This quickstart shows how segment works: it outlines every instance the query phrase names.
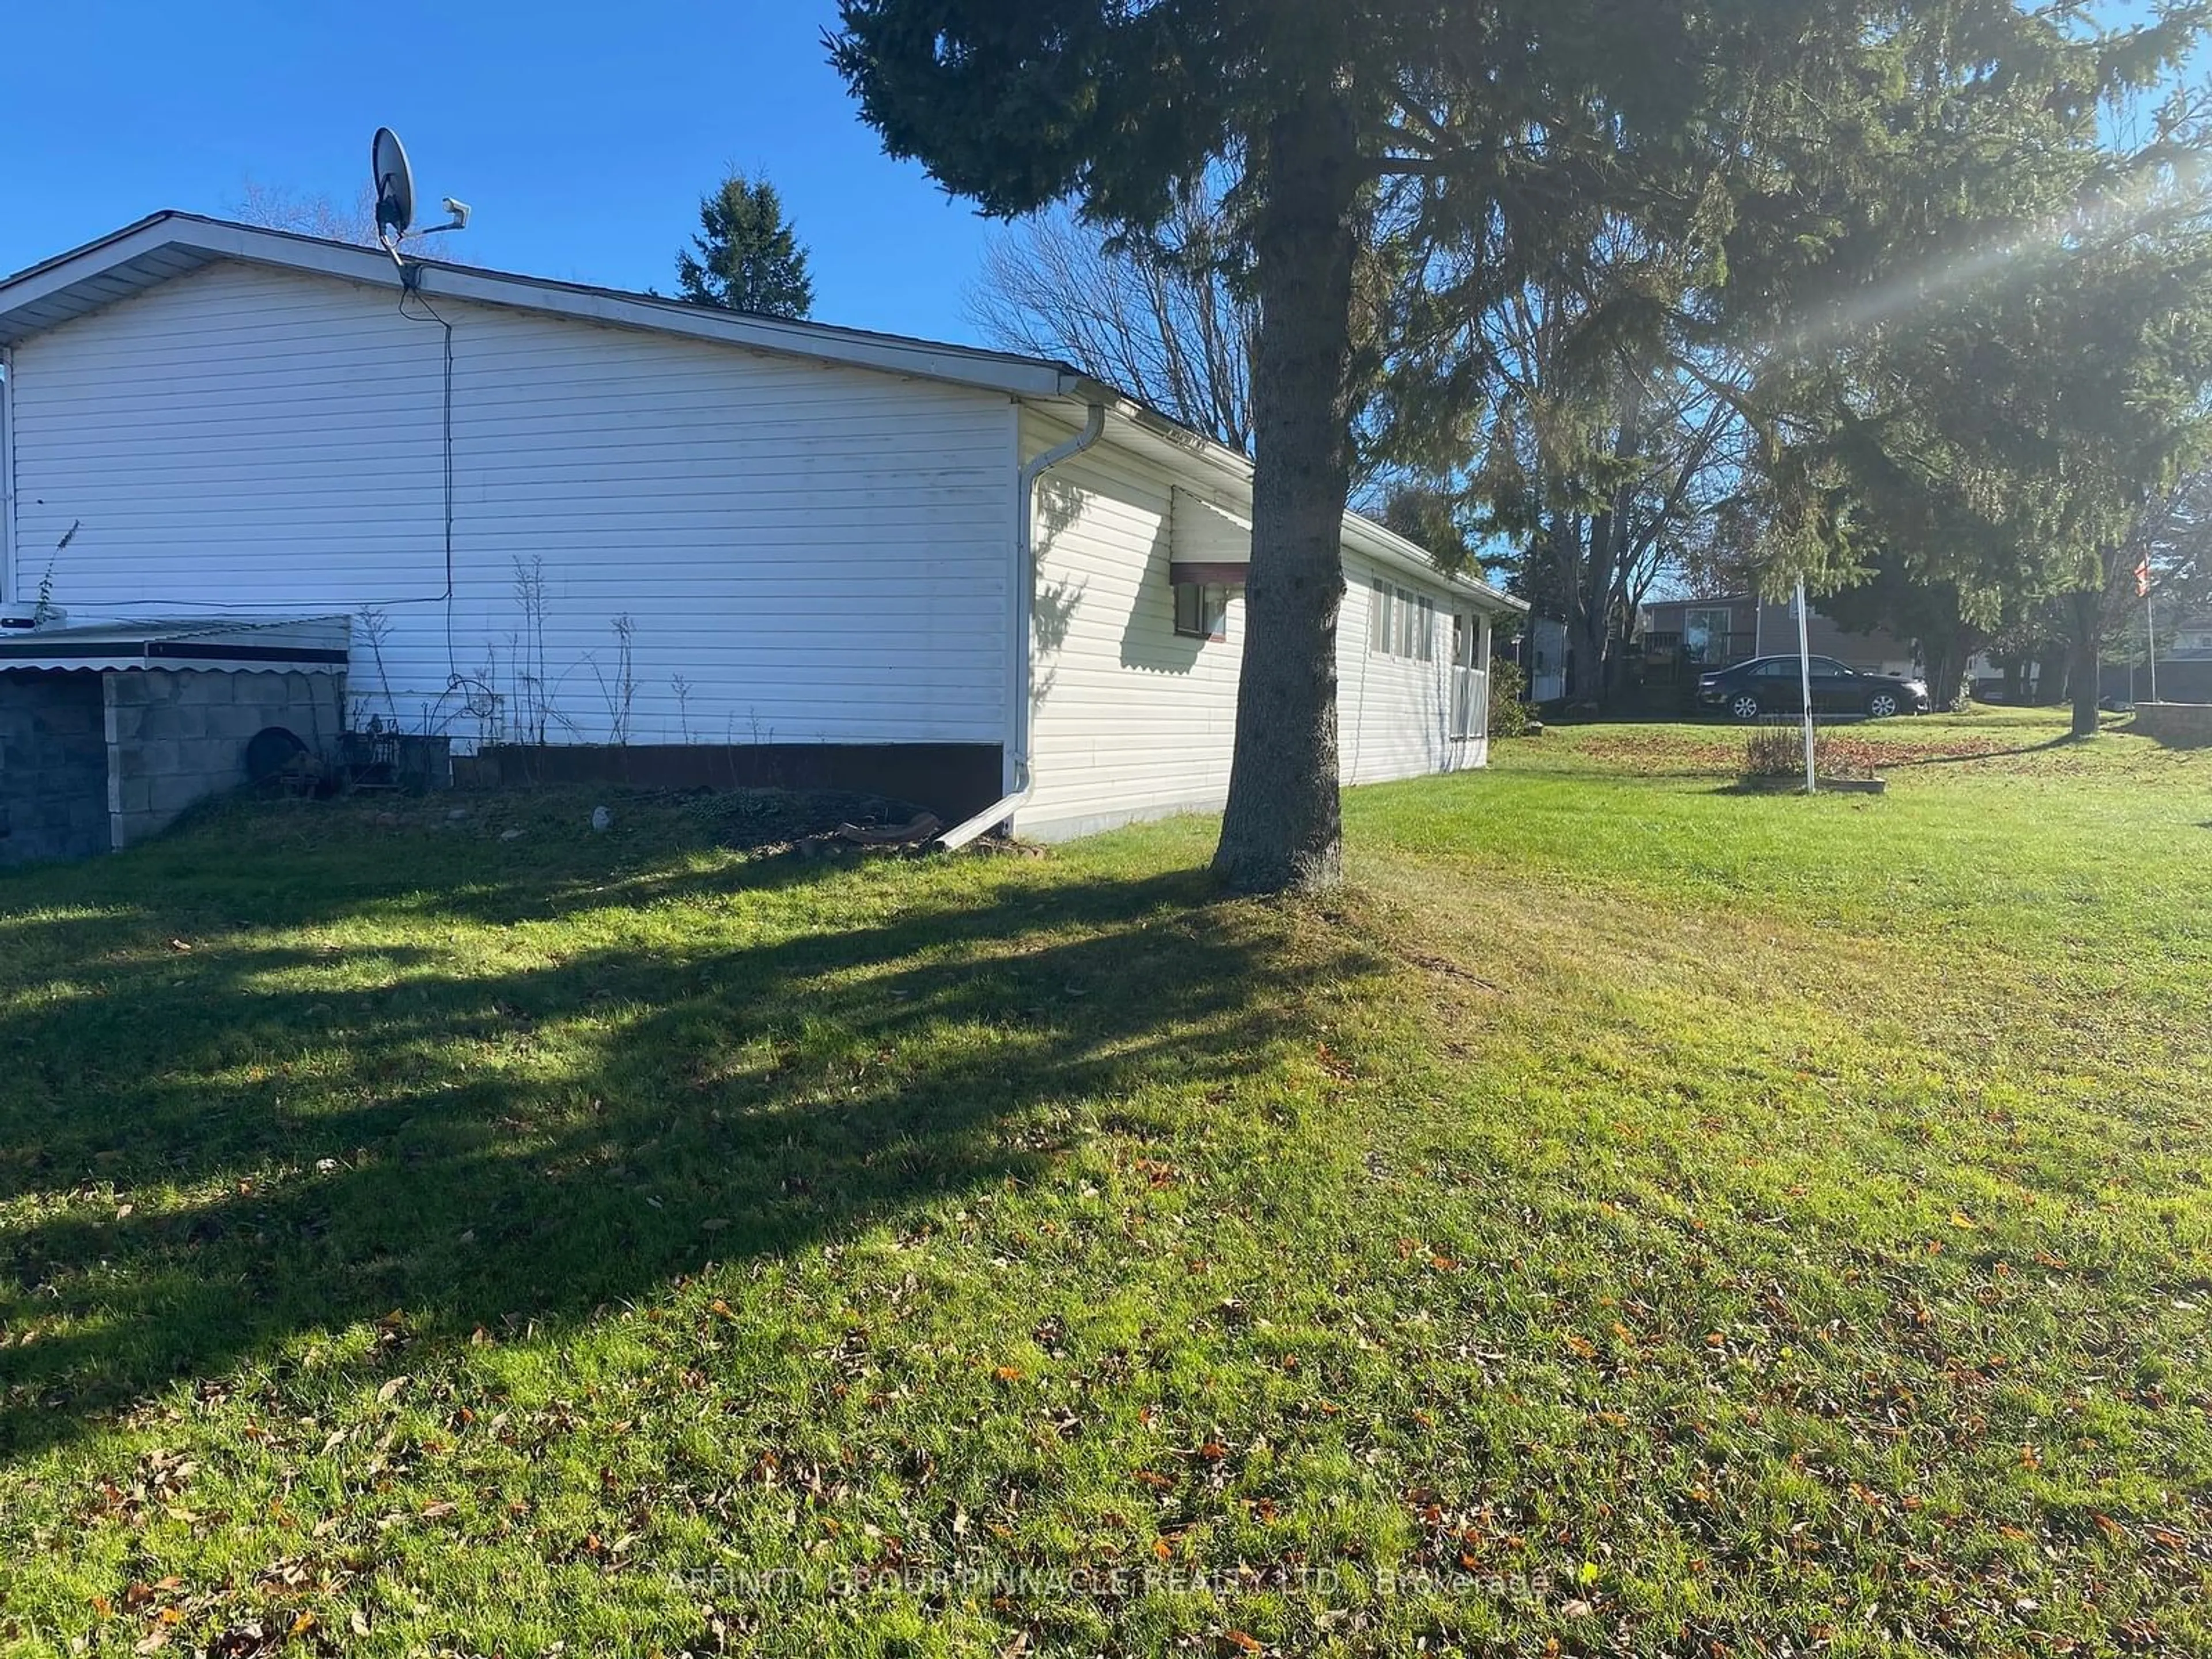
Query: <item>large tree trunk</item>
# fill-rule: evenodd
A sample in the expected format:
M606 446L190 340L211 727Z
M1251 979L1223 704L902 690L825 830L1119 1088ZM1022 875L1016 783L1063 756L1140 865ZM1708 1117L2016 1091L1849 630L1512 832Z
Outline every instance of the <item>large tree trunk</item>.
M1578 608L1571 653L1571 684L1569 700L1574 708L1601 708L1606 696L1606 650L1609 629L1606 611L1584 605Z
M1928 680L1931 706L1936 712L1952 713L1959 708L1966 663L1971 653L1966 642L1963 629L1948 629L1923 642L1928 659Z
M1603 611L1590 604L1586 579L1588 522L1580 514L1560 512L1550 514L1545 529L1564 613L1562 617L1567 647L1565 676L1565 700L1571 707L1598 707L1604 695L1606 629Z
M1628 537L1627 513L1632 494L1625 486L1591 519L1583 584L1583 627L1591 663L1589 701L1601 710L1613 702L1615 658L1612 651L1613 605ZM1613 453L1614 460L1625 464L1634 458L1640 445L1641 389L1633 381L1623 397Z
M1962 609L1955 588L1948 585L1930 591L1929 628L1918 644L1925 660L1931 706L1936 712L1954 713L1962 704L1967 665L1973 655L1989 641L1987 631L1966 621L1960 613Z
M2100 690L2104 594L2101 588L2082 588L2069 595L2067 602L2071 636L2069 644L2069 687L2072 709L2072 734L2075 738L2095 736L2100 727Z
M1343 589L1341 538L1352 459L1349 392L1352 352L1351 324L1359 160L1352 115L1338 96L1320 91L1272 123L1264 158L1266 200L1255 235L1261 317L1253 369L1255 527L1231 778L1214 872L1231 888L1246 892L1323 889L1341 880L1336 638Z
M2064 702L2069 647L2055 647L2042 652L2037 659L2037 680L2035 702L2042 706L2057 706Z

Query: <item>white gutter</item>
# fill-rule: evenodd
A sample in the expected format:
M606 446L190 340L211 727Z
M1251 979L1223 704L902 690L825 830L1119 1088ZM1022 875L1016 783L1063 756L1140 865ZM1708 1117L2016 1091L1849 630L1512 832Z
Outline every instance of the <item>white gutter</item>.
M1033 619L1036 574L1034 549L1036 486L1044 472L1094 446L1103 434L1107 410L1103 403L1091 403L1085 428L1075 436L1043 452L1024 465L1018 476L1014 579L1015 615L1012 629L1014 705L1012 725L1012 793L941 836L936 844L941 850L959 850L1007 819L1034 793L1035 780L1030 754L1034 644Z

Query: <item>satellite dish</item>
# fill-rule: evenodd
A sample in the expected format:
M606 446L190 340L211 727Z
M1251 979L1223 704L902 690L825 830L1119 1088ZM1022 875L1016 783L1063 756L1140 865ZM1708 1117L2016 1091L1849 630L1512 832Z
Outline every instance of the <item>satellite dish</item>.
M414 185L410 166L400 139L390 128L379 128L373 141L373 179L376 198L376 222L380 237L392 241L405 236L412 228L414 216Z

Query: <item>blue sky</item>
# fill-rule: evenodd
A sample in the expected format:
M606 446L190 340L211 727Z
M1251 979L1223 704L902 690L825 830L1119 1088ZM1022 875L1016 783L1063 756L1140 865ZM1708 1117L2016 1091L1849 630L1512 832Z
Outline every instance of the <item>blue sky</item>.
M770 175L811 255L820 319L940 338L972 339L961 305L992 228L910 166L888 160L825 61L819 34L834 16L832 0L450 0L443 6L408 0L65 0L10 9L8 87L0 98L0 272L18 270L165 207L227 216L248 182L351 203L367 176L369 137L390 124L406 142L426 210L448 194L471 203L477 219L461 240L477 264L621 288L673 287L673 253L696 228L697 199L732 165Z

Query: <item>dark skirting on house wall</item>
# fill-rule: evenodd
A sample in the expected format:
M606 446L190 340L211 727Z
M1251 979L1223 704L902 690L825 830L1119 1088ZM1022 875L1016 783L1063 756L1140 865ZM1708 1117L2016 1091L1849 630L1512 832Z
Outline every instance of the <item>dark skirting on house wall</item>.
M604 783L639 788L695 789L775 788L869 793L913 803L953 823L989 806L1002 796L1002 750L997 744L792 744L492 745L454 762L455 781L465 787L528 787L535 785Z

